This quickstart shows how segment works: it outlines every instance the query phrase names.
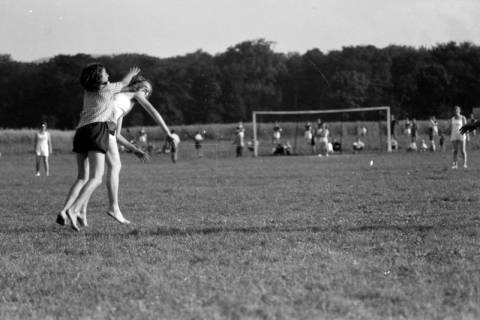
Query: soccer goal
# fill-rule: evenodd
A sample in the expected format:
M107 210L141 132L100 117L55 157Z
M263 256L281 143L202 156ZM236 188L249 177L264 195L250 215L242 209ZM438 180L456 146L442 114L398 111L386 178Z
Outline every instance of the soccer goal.
M308 134L308 126L310 125L312 136L316 137L320 123L325 123L330 131L329 142L337 146L337 152L348 152L352 150L352 144L360 138L365 145L365 150L374 151L392 151L391 125L390 106L385 106L374 107L322 110L284 111L252 111L252 117L254 156L270 154L275 152L276 145L280 144L289 148L291 154L306 155L316 153L315 144Z

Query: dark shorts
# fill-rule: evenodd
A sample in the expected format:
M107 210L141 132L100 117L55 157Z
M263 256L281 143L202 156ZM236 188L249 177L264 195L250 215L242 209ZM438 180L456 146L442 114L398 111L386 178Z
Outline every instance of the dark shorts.
M101 122L95 122L81 127L76 130L73 140L73 152L78 153L84 154L90 151L97 151L105 154L108 150L109 144L109 134L115 134L115 126L113 123Z

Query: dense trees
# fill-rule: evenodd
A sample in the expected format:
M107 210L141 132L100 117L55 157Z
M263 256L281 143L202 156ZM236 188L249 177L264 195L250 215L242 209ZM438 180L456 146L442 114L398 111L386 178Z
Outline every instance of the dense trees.
M70 129L76 125L82 102L82 90L78 82L78 75L83 66L94 61L102 62L108 67L112 79L118 79L126 73L130 66L137 65L142 68L142 73L153 82L154 90L151 101L171 124L190 123L230 122L249 119L252 110L271 109L305 109L350 108L367 106L390 105L398 118L407 117L426 118L432 115L443 117L449 115L454 104L461 105L468 114L472 108L480 106L480 47L469 43L444 43L428 49L397 46L391 46L380 49L373 46L345 47L341 50L324 53L317 49L310 50L303 54L274 52L272 42L260 39L240 43L215 56L199 51L182 56L164 59L138 54L128 54L94 57L84 54L55 56L47 61L35 63L23 63L12 60L9 55L0 55L0 127L34 127L42 120L47 120L53 128ZM149 125L150 121L138 107L126 120L127 125Z

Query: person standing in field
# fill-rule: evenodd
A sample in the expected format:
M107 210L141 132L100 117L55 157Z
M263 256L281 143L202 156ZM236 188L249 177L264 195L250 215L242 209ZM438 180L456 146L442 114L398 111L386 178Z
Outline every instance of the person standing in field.
M441 151L444 152L446 151L445 144L445 138L443 133L440 133L439 136L439 146Z
M461 155L463 159L463 167L467 168L466 140L465 133L473 130L477 127L475 124L467 125L467 121L466 117L461 114L461 106L454 106L454 115L450 121L450 126L451 132L450 139L452 143L453 147L453 158L452 169L458 169L458 152L460 151ZM469 128L474 128L470 131Z
M474 113L472 112L470 115L469 120L468 118L468 123L471 124L475 124L476 121ZM471 131L473 137L474 136L476 135L476 130L475 129Z
M428 131L429 135L430 147L430 151L435 152L436 150L435 137L438 136L438 122L435 117L436 116L433 116L430 118Z
M144 128L140 128L142 129L138 132L137 142L141 149L143 150L147 150L148 148L148 136L145 129Z
M367 133L367 128L364 126L362 126L359 130L359 135L362 137L366 137Z
M415 118L413 118L411 124L411 141L416 143L418 130L418 126Z
M406 118L404 126L404 134L407 136L411 136L411 123L409 118Z
M272 136L272 143L275 148L280 142L281 134L283 130L280 126L278 122L275 122L274 124Z
M317 131L317 139L320 151L319 156L319 157L324 156L328 156L329 148L328 143L329 145L329 140L330 132L326 123L324 122L323 122L320 129L318 130Z
M115 135L115 125L112 121L114 96L129 84L133 77L141 71L137 68L132 68L122 81L114 83L109 83L109 75L103 64L95 63L87 66L81 71L80 82L84 89L83 109L80 115L80 119L73 140L73 150L76 154L77 168L77 178L69 190L64 206L58 215L56 222L61 225L65 225L67 219L69 220L73 229L78 232L77 218L82 218L83 212L90 197L95 190L102 182L102 178L104 173L105 157L109 147L109 135ZM89 173L84 169L88 166L84 162L88 162Z
M35 176L40 176L40 168L42 162L45 170L45 175L49 177L50 170L49 161L49 157L52 153L52 146L50 133L47 130L47 124L42 121L40 130L35 134L34 142L34 146L36 158L36 171Z
M396 127L398 123L398 121L396 120L394 115L392 113L391 117L390 126L391 133L391 137L392 139L396 139Z
M307 122L304 127L304 138L306 142L307 145L311 145L312 135L313 135L312 130L312 126L310 122Z
M197 131L194 137L194 141L195 147L197 154L198 157L202 157L203 156L202 151L202 143L204 139L204 138L201 132L199 131Z
M238 157L242 157L245 144L244 141L244 132L243 127L241 128L237 128L235 136L233 143L236 147L236 156Z

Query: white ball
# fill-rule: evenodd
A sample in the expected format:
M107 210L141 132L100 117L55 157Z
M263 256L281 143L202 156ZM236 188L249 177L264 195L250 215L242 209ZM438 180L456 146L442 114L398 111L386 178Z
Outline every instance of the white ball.
M374 163L372 159L370 162L370 166L373 166Z

